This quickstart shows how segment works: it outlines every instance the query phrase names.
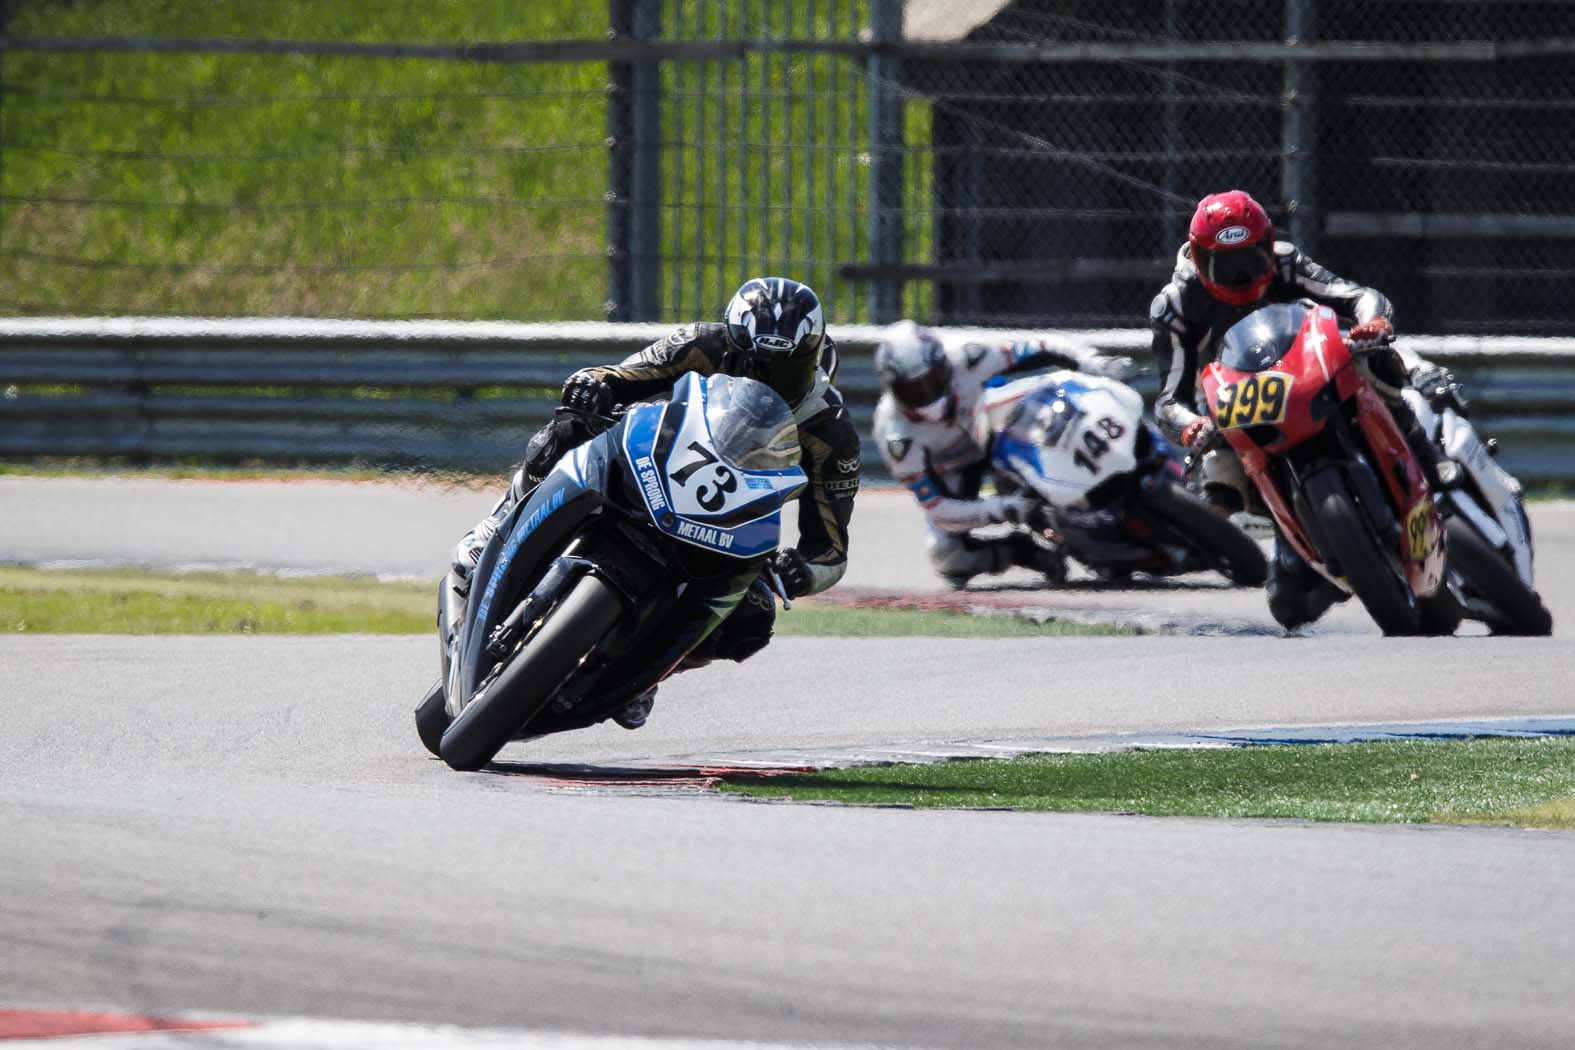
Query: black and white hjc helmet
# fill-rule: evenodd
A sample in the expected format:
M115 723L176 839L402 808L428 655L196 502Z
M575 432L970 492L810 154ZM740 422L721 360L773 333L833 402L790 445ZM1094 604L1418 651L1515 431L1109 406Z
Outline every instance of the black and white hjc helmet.
M792 407L797 407L814 385L825 333L824 321L820 299L808 286L784 277L753 278L740 286L724 312L728 346L722 362L723 372L764 381Z

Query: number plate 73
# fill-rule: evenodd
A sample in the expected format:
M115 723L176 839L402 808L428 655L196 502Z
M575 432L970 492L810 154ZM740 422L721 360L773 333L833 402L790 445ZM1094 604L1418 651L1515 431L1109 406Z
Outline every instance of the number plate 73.
M1289 375L1273 371L1252 375L1234 384L1222 386L1216 392L1215 423L1221 430L1263 424L1277 424L1285 419L1293 378Z

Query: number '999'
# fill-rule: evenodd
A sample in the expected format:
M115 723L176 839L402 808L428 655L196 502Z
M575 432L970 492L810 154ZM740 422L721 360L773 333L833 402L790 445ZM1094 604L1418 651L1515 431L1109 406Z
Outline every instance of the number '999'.
M1217 391L1215 416L1217 427L1227 429L1263 424L1278 424L1285 418L1293 377L1280 373L1269 372L1250 376L1235 384L1223 386Z

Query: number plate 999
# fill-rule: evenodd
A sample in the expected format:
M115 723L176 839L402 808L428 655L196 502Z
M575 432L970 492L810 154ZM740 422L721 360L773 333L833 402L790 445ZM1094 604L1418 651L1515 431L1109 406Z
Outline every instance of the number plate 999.
M1220 387L1216 395L1215 423L1222 430L1264 424L1277 424L1283 421L1287 413L1289 395L1292 385L1292 377L1283 373L1268 372L1253 375L1237 383Z

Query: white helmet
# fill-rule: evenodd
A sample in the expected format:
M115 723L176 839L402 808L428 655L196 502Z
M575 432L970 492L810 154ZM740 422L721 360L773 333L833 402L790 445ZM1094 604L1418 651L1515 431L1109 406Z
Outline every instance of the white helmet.
M904 320L889 327L875 352L874 367L902 413L915 421L942 422L948 420L956 410L957 398L952 388L952 367L941 342L934 332L909 320Z

